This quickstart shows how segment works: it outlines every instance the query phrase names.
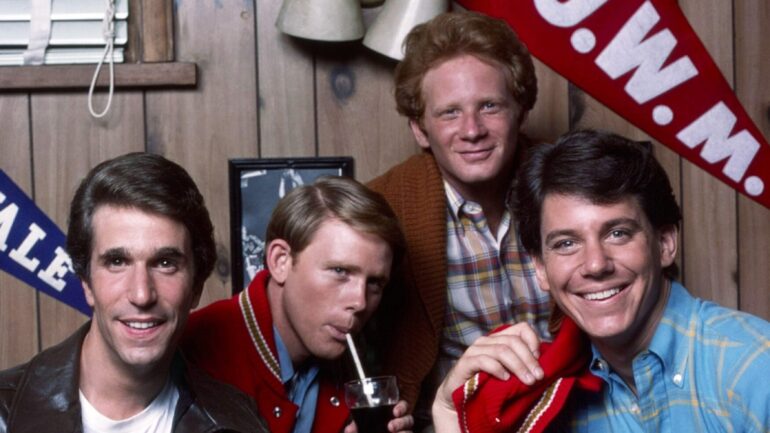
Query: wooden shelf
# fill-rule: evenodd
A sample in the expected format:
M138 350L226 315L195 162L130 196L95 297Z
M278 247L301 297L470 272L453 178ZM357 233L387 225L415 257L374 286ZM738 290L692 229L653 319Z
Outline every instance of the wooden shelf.
M0 91L15 90L87 89L90 85L96 64L84 65L53 65L31 66L8 66L0 67ZM116 88L193 87L197 85L197 71L195 63L177 62L160 62L158 63L121 63L114 66ZM103 64L97 84L98 87L109 86L109 64Z

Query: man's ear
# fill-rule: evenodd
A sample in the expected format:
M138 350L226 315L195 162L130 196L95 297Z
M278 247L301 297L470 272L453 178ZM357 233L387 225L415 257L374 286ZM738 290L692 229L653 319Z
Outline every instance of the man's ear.
M532 258L535 266L536 276L539 285L542 290L546 291L550 291L550 287L548 281L544 263L541 255L533 255Z
M288 243L281 239L275 239L268 244L266 251L266 264L269 271L271 279L279 284L283 284L286 280L292 265L291 249Z
M93 309L95 304L94 295L92 290L90 287L90 283L83 279L81 279L81 283L83 288L85 297L88 305Z
M428 139L427 134L423 127L418 119L409 119L409 125L411 130L417 142L420 147L426 150L430 150L430 143Z
M661 267L664 268L671 265L675 261L678 248L678 228L672 224L663 227L659 231L658 238L660 250L661 263Z

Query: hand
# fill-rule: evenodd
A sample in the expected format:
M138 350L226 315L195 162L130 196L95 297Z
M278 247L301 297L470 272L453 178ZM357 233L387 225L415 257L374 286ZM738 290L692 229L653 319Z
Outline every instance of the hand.
M393 410L394 419L388 423L388 431L395 433L410 433L414 423L414 419L408 412L408 403L404 400L400 400L396 405Z
M388 431L395 433L411 433L411 428L413 427L414 421L412 415L408 414L408 404L405 400L401 400L394 406L393 413L394 418L388 424ZM353 421L344 428L344 433L358 433L357 427L354 421Z
M477 373L483 371L501 380L509 380L511 372L524 383L530 385L543 377L544 373L537 360L539 356L539 337L527 322L521 322L502 331L478 339L466 350L439 387L432 407L434 426L437 433L460 432L452 397L452 392Z

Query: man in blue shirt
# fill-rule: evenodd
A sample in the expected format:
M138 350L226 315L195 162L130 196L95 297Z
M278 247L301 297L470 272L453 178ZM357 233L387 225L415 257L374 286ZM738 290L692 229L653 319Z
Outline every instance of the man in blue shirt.
M590 373L603 380L602 392L591 392L576 387L551 428L582 432L770 432L770 389L767 385L767 373L770 369L770 322L693 297L674 279L677 272L675 263L681 214L665 172L653 156L649 144L637 143L607 132L581 131L563 136L556 144L538 146L518 173L516 214L523 244L535 259L538 279L543 289L549 291L558 307L588 335L591 345ZM468 378L476 372L466 369L453 374ZM476 396L492 398L483 385Z

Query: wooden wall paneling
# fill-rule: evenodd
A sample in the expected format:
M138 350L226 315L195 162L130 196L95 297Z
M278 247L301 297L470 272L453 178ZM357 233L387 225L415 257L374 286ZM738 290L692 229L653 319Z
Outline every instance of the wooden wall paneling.
M175 32L176 60L197 62L199 73L198 88L188 91L170 91L147 92L146 99L147 144L150 151L162 154L184 166L195 180L204 196L214 223L219 259L213 275L207 282L200 305L204 306L214 300L230 296L231 291L230 268L230 239L227 159L231 158L258 155L258 145L256 74L255 5L253 1L206 2L189 0L176 1Z
M770 38L770 30L767 25L770 20L770 4L765 0L741 0L735 2L736 92L744 106L766 138L770 138L770 89L765 83L770 72L770 53L765 42ZM770 270L767 253L770 249L770 211L745 197L739 195L739 266L740 308L770 321Z
M147 62L168 62L174 60L173 4L171 0L143 0L141 10L141 35L143 52L142 55L142 61Z
M562 134L569 130L569 112L568 81L538 60L534 59L538 83L538 95L536 104L529 114L523 128L524 132L532 139L550 142L554 141Z
M98 120L91 118L87 108L87 92L38 94L31 96L32 147L33 151L35 196L38 206L65 232L70 202L78 183L93 166L107 159L132 151L144 150L144 124L141 92L117 92L113 97L111 110L105 118ZM87 319L83 314L48 296L40 296L40 323L42 344L43 348L59 343ZM104 94L99 92L95 102L96 109L101 110Z
M393 91L393 72L397 62L363 46L360 41L331 45L318 50L316 75L319 155L349 155L354 157L357 180L366 182L419 151L418 147L409 129L407 120L397 113ZM363 9L365 25L369 26L381 11L383 6Z
M684 280L689 290L697 296L716 301L725 306L738 308L737 264L738 250L737 239L736 194L734 190L695 165L685 161L682 174L684 194L683 201L683 212L685 216L683 235L685 247ZM723 0L681 0L680 6L729 83L733 81L732 16L732 2Z
M353 156L355 160L355 175L358 180L365 182L383 173L392 166L420 151L409 129L407 120L397 113L393 90L393 72L397 62L365 47L357 40L348 44L329 46L318 51L316 71L317 106L319 154L325 156ZM381 11L383 6L363 9L365 25L369 26Z
M313 52L310 45L280 32L276 27L275 23L282 1L257 1L256 7L257 25L257 38L258 100L260 132L259 140L261 157L295 157L316 155L316 136L314 70Z
M0 370L13 366L25 361L38 351L37 295L35 290L6 272L0 271L0 331L0 366ZM32 174L30 152L29 107L29 98L26 94L0 95L0 130L2 134L0 138L0 168L23 190L32 198ZM5 203L0 204L0 209L4 209L8 204L7 198Z
M358 44L353 44L341 49L319 54L317 63L318 125L319 154L324 156L349 155L355 158L356 179L365 182L382 173L395 164L418 152L418 147L412 136L406 119L397 113L393 93L393 69L396 63Z

